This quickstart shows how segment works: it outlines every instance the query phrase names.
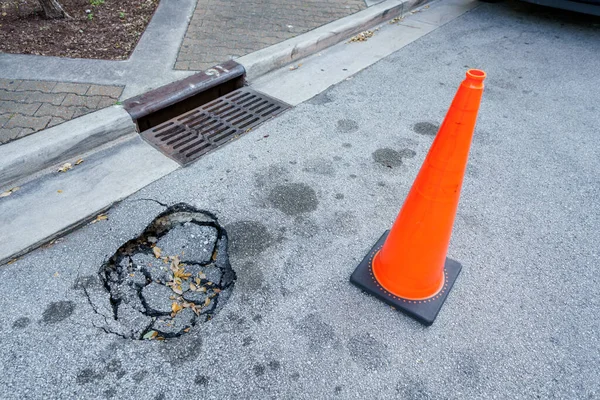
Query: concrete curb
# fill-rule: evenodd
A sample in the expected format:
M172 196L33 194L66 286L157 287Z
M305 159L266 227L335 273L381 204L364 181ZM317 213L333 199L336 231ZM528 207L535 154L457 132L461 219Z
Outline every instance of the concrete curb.
M248 80L252 80L294 61L308 56L340 42L354 35L391 19L405 14L418 7L430 2L430 0L387 0L364 10L325 25L304 34L236 59L238 63L242 64L246 70Z
M7 186L18 180L32 175L48 167L84 153L135 131L135 126L128 113L121 106L112 106L75 119L7 144L0 146L0 187Z
M129 115L122 107L112 106L23 138L0 147L0 188L6 187L51 166L87 152L127 134L135 131L135 126ZM408 12L431 1L429 0L386 0L364 10L288 40L236 59L246 69L247 79L252 80L294 61L305 57L345 40L353 35Z

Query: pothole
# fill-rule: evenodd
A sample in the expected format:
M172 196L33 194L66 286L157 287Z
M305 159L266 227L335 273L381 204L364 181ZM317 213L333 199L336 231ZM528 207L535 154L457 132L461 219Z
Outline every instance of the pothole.
M189 332L196 324L210 320L223 306L232 292L236 276L228 261L226 232L218 223L216 217L209 212L198 210L184 203L170 207L151 222L140 236L122 245L110 259L102 266L99 274L104 286L110 297L114 320L123 326L131 339L150 339L161 340L177 337Z

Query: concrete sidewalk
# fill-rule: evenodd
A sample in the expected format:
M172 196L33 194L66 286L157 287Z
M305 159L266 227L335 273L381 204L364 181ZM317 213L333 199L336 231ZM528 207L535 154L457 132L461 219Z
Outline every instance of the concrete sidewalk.
M38 398L145 398L155 399L208 398L289 398L476 399L595 398L600 394L599 283L595 267L600 261L597 247L600 218L598 172L600 155L595 137L600 120L594 105L600 103L599 93L588 89L600 85L596 67L600 61L600 33L593 24L514 2L478 7L334 87L193 164L150 185L109 211L107 219L83 228L0 269L0 397L5 399ZM354 268L397 214L460 81L468 67L484 68L488 77L449 254L463 264L463 270L435 324L427 329L352 287L347 280ZM230 237L230 261L238 276L231 296L211 321L195 326L186 336L164 342L123 339L102 329L108 322L93 310L109 296L97 280L100 267L125 242L137 236L166 206L182 201L215 213Z
M0 54L0 145L116 103L121 100L184 77L190 73L178 70L200 71L230 59L234 59L283 41L364 9L368 6L364 0L345 0L304 2L295 0L272 0L265 2L203 0L162 0L146 30L129 59L125 61L70 59L28 55Z

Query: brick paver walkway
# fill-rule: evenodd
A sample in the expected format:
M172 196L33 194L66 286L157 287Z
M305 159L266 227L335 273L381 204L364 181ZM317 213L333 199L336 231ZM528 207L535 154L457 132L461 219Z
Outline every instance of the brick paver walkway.
M0 144L6 143L88 113L115 104L123 89L122 87L87 84L44 81L0 79Z
M175 69L188 70L204 70L221 62L245 55L285 40L366 8L365 0L199 0L178 55Z

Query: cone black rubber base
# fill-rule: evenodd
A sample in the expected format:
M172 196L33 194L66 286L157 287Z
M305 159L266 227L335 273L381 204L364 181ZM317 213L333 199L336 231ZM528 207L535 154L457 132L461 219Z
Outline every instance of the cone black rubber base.
M382 247L389 233L389 229L381 237L358 266L351 276L349 281L364 291L372 295L397 309L398 309L427 326L431 325L437 316L446 298L461 270L461 264L456 261L446 258L444 269L445 282L441 291L431 298L422 300L412 300L401 298L389 292L380 285L376 279L372 271L372 261L375 255Z

